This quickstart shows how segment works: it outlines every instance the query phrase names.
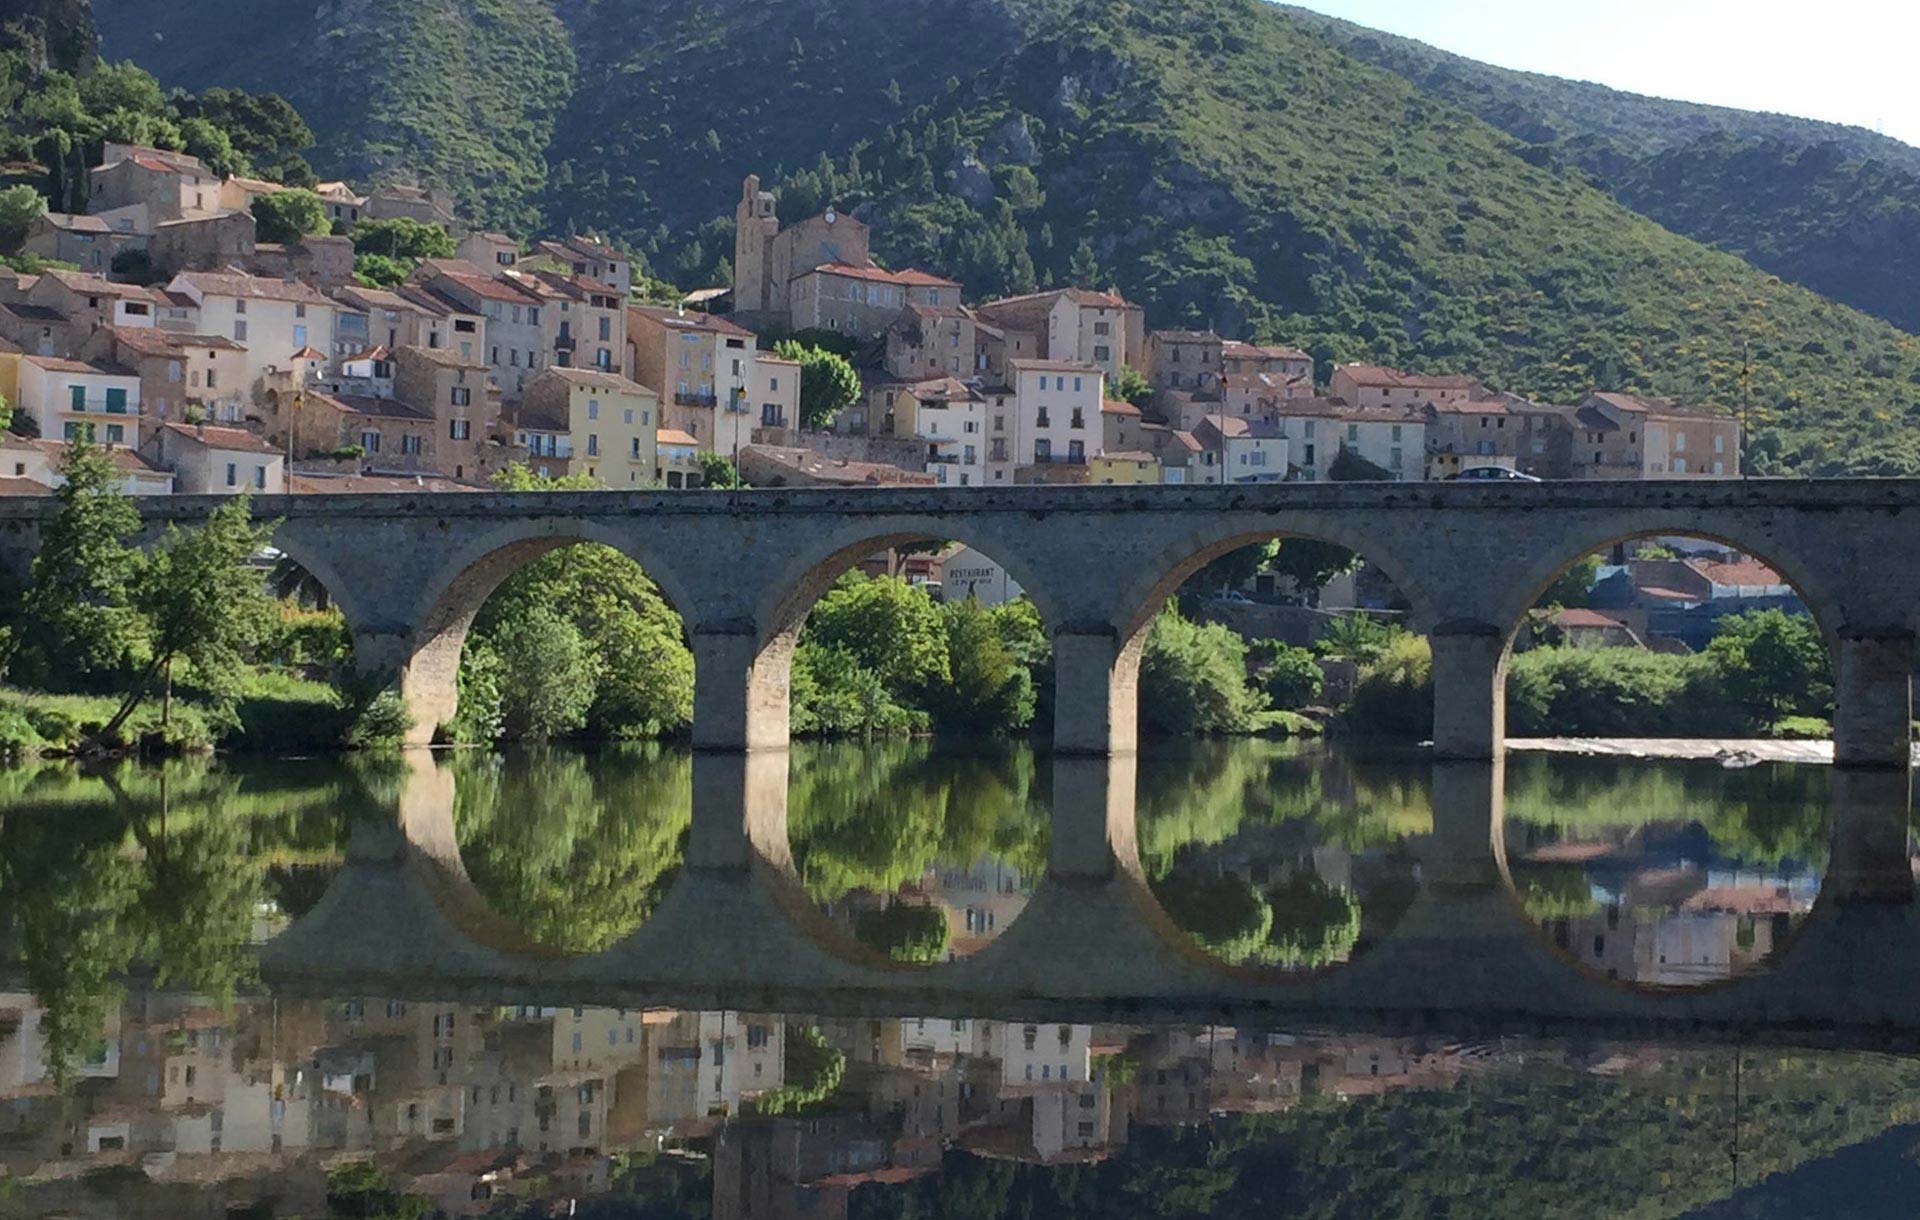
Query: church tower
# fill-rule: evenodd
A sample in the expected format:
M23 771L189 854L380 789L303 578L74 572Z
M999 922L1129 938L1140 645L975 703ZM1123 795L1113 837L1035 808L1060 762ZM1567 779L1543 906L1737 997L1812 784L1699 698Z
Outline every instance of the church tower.
M736 233L733 265L734 275L734 310L750 317L761 314L773 307L776 294L770 281L770 246L779 229L772 192L761 190L758 175L749 175L744 179L742 196L736 210Z

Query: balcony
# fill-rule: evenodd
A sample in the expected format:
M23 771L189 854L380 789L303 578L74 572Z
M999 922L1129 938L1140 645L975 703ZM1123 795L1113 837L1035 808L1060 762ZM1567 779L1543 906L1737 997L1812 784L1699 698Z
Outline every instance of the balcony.
M104 397L85 397L77 399L69 398L63 406L68 413L100 413L116 415L128 415L137 414L137 410L124 400L109 400Z
M717 405L717 395L710 391L676 391L673 397L674 402L679 406L711 408Z
M1086 458L1084 454L1068 454L1064 455L1035 453L1033 464L1038 465L1068 465L1081 466L1086 464Z

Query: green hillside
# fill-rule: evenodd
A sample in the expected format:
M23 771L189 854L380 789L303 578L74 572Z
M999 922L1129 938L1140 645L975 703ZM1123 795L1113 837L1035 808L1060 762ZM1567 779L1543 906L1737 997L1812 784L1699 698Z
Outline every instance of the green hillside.
M1340 49L1326 27L1256 0L625 0L435 0L418 14L361 0L312 7L233 0L96 0L108 55L134 54L169 82L279 88L293 97L317 132L316 167L348 172L409 161L452 186L477 216L512 223L536 211L552 224L610 231L683 285L724 276L740 176L755 169L782 188L781 212L796 216L830 200L875 222L880 256L958 273L976 295L1073 280L1116 286L1147 305L1155 325L1198 324L1305 344L1324 360L1361 358L1481 372L1500 387L1563 400L1597 383L1736 405L1742 397L1743 352L1749 352L1759 470L1920 472L1920 340L1661 227L1599 190L1563 149L1521 139ZM1686 147L1677 119L1664 147L1634 147L1647 199L1676 194L1652 156ZM325 76L290 71L283 56L323 55ZM1852 207L1841 170L1827 169L1834 209ZM206 27L229 31L221 45L180 45ZM1735 158L1701 173L1745 173Z
M1430 96L1456 104L1535 147L1529 155L1582 168L1615 197L1679 233L1739 254L1761 267L1913 331L1920 331L1920 293L1911 288L1920 269L1920 148L1858 127L1642 96L1597 85L1497 67L1304 9L1287 7L1288 13L1358 58L1399 74Z

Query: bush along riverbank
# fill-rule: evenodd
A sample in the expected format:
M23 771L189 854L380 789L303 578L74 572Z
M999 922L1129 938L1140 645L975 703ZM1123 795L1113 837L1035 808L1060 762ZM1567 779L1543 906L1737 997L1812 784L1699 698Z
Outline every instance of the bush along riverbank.
M0 750L10 755L47 754L175 753L223 746L283 750L309 750L397 742L409 726L397 696L350 676L350 641L338 613L309 611L272 597L255 558L266 553L270 527L251 522L247 498L238 496L193 530L170 528L144 551L128 544L142 523L132 501L116 489L118 474L105 453L84 441L73 444L63 458L64 482L27 581L0 596Z

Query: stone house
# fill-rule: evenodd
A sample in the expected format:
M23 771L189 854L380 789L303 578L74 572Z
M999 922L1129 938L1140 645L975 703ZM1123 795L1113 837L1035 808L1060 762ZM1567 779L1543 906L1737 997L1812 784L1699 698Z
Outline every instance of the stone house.
M1274 424L1290 443L1289 459L1303 481L1327 480L1340 453L1346 449L1396 480L1421 481L1425 478L1427 417L1424 404L1358 406L1340 399L1318 398L1288 401L1280 405Z
M753 487L828 487L933 486L936 481L934 476L921 471L910 471L880 463L833 458L810 449L751 444L740 451L738 468L744 481Z
M1735 478L1740 472L1742 437L1739 421L1732 416L1683 405L1676 400L1619 393L1596 392L1586 396L1575 412L1574 468L1582 478Z
M1102 401L1103 449L1107 451L1134 451L1151 450L1142 411L1131 403L1110 398Z
M907 305L885 329L884 368L894 376L914 381L945 376L968 378L979 373L978 335L972 312L958 305L940 306Z
M870 261L870 230L861 220L831 210L783 228L775 212L774 194L761 190L757 174L743 180L742 198L737 205L734 262L734 313L748 326L791 321L790 282L800 273L825 264L869 265Z
M335 306L331 300L310 286L294 281L253 276L237 272L189 272L178 273L167 285L167 292L189 301L198 311L197 333L221 335L245 347L247 359L243 392L250 401L271 374L293 367L296 353L309 348L325 353L333 344Z
M635 381L654 390L660 398L661 423L689 434L704 448L730 455L752 442L757 418L749 395L756 378L754 368L758 355L753 334L723 317L698 312L631 304L626 311L630 366ZM798 412L797 371L790 384L793 412Z
M1204 418L1191 432L1206 452L1219 454L1224 481L1243 484L1284 482L1288 478L1289 441L1278 424L1221 414Z
M457 260L433 259L424 260L412 275L411 283L432 295L446 299L451 309L484 319L479 353L508 402L517 401L527 383L548 361L542 355L550 350L551 339L543 328L542 312L547 297L513 278Z
M1478 379L1464 374L1431 375L1407 372L1382 366L1345 363L1334 368L1329 384L1329 395L1358 407L1413 405L1482 399L1490 396Z
M612 289L623 302L632 285L632 257L607 243L590 237L577 235L537 241L527 257L531 260L548 261L566 277L582 277Z
M936 307L959 305L962 287L958 282L920 270L889 271L875 266L832 262L801 271L792 278L789 288L789 319L794 330L814 328L844 333L857 339L866 339L882 333L903 307L913 305Z
M180 494L286 494L285 455L254 433L244 429L179 423L160 424L142 447L142 456L174 474L175 490Z
M21 252L49 260L74 264L80 271L103 276L110 271L114 257L123 250L141 248L142 241L138 234L117 229L101 216L47 212L31 221L21 247Z
M358 193L347 182L335 180L316 184L313 191L321 200L334 230L349 228L361 219L369 198Z
M1062 464L1080 466L1104 449L1104 374L1094 366L1054 360L1024 360L1011 362L1015 394L1013 459L1017 465L1045 466Z
M41 306L65 318L67 330L63 354L71 354L96 329L107 327L148 327L156 325L161 296L152 288L106 280L98 276L61 269L49 269L38 276L23 298L25 304Z
M182 334L153 328L104 328L95 332L81 350L83 359L131 370L140 380L139 409L146 422L186 421L190 412L209 422L239 423L245 419L245 348L222 336Z
M433 415L399 399L307 388L289 391L275 390L270 393L269 436L276 446L286 447L291 432L291 450L301 462L328 459L354 448L360 452L351 459L357 470L396 473L440 473L432 452L438 433Z
M1014 328L1001 327L989 323L975 310L974 321L976 344L974 365L977 375L988 385L1005 386L1009 384L1009 360L1039 358L1041 339L1038 334Z
M585 473L613 489L627 490L654 487L657 471L658 394L619 374L579 368L548 368L530 382L522 403L526 413L543 419L564 420L572 443L572 473Z
M120 219L128 220L132 232L145 234L164 221L214 213L222 209L220 177L199 160L186 154L109 141L104 147L101 164L89 170L89 212L113 224Z
M410 219L423 224L429 224L451 229L455 223L452 194L443 188L425 188L409 184L389 183L371 188L361 206L364 217L369 220Z
M193 215L156 223L147 244L150 263L156 274L167 277L188 270L211 271L252 264L257 251L255 218L247 211L224 211L206 215Z
M489 465L487 452L502 415L498 389L490 384L486 366L449 349L403 347L393 353L393 397L409 409L432 420L432 438L424 453L426 465L458 480L477 478Z
M46 356L70 355L78 350L67 316L52 307L19 301L0 303L0 351L17 351Z
M257 275L299 281L326 293L354 283L354 245L349 237L337 235L308 235L289 243L259 243L250 254L230 261Z
M456 246L456 258L483 268L502 270L515 266L521 257L519 242L506 234L493 231L472 231L461 236Z
M1109 380L1117 381L1124 366L1140 366L1147 361L1144 310L1117 294L1080 287L1069 287L982 303L977 310L980 316L997 327L1037 334L1040 339L1037 353L1040 357L1097 366Z
M1501 398L1435 401L1426 407L1426 479L1446 480L1469 468L1492 466L1517 468L1521 446L1525 443L1522 422Z
M1284 345L1257 345L1235 340L1223 340L1221 348L1221 373L1227 378L1264 375L1281 384L1304 381L1311 394L1314 371L1314 359L1302 350Z
M337 306L334 359L343 359L377 346L392 352L405 346L456 351L462 359L482 363L480 350L485 319L481 313L464 311L449 300L408 284L392 290L349 284L336 288L329 294Z
M1157 330L1147 334L1144 372L1158 395L1186 395L1201 401L1217 401L1221 390L1223 339L1212 331Z
M591 368L610 373L624 372L627 340L624 313L625 293L588 276L517 270L503 273L545 301L540 315L546 364L553 366Z
M883 421L881 435L915 436L926 443L926 468L941 486L979 486L986 483L985 397L967 383L952 377L938 377L900 387L889 419Z
M141 379L131 370L115 364L89 362L61 357L13 353L0 354L0 395L28 418L43 438L70 440L84 433L97 443L138 447L141 438L140 401Z
M698 460L699 446L695 438L683 431L669 428L659 430L656 435L656 486L672 489L697 488L703 484L702 469Z

